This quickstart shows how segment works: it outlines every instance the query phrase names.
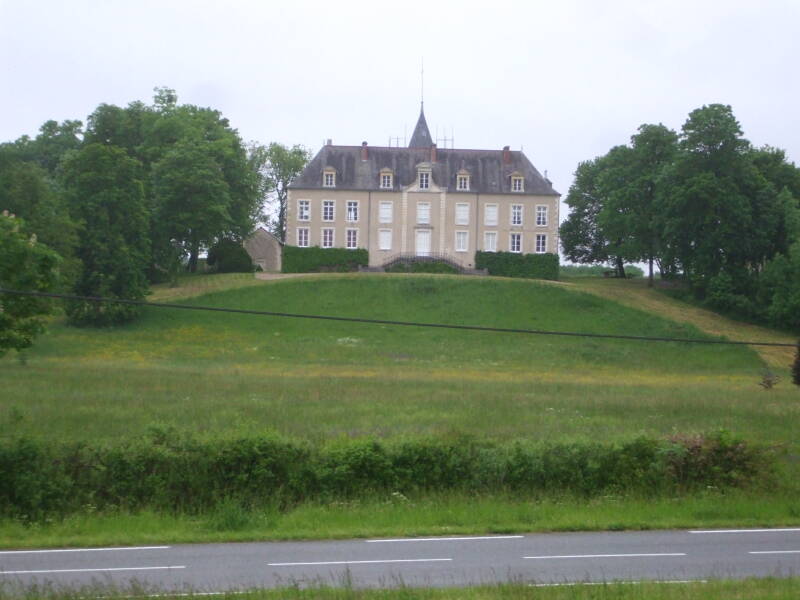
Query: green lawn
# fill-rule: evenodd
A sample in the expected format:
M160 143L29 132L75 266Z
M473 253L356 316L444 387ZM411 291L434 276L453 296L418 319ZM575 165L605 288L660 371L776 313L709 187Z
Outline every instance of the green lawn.
M628 439L642 433L660 435L725 428L754 440L796 444L793 423L800 414L800 403L788 379L768 393L758 386L764 364L756 353L743 347L570 338L349 323L150 308L137 324L106 330L75 329L56 322L21 363L10 356L0 362L4 393L0 402L0 435L26 435L69 440L111 440L144 434L151 426L172 427L194 433L225 436L269 430L310 439L368 435L389 436L456 431L489 436L534 436L543 440ZM555 284L475 278L402 276L350 276L281 280L181 300L187 304L315 314L504 327L701 338L699 330Z

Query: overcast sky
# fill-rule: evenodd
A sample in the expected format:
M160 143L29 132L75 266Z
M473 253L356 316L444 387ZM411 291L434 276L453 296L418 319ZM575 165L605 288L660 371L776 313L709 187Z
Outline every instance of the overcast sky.
M433 136L454 133L456 148L522 148L540 171L547 171L557 190L566 196L576 165L628 140L641 123L659 123L678 130L692 109L711 103L731 104L748 140L786 149L791 160L800 162L800 0L702 0L686 1L608 0L405 2L190 0L0 0L0 142L34 134L45 120L84 119L101 102L123 106L134 100L151 101L154 86L174 87L181 102L219 109L246 141L297 143L316 151L327 137L339 144L387 145L390 136L410 136L420 108L420 62L424 58L425 111Z

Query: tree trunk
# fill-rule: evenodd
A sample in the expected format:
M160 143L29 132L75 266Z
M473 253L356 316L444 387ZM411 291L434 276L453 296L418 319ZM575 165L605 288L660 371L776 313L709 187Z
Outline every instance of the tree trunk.
M618 255L615 259L616 265L617 277L622 278L626 277L623 258Z
M188 266L188 271L191 273L196 273L197 269L198 260L199 252L199 242L193 242L190 251Z
M653 258L652 253L649 257L649 266L648 283L648 287L652 288L654 284L653 265Z

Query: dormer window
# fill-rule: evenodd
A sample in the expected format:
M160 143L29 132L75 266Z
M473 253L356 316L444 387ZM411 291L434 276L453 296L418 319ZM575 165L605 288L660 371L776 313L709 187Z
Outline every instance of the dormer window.
M383 169L380 173L380 189L393 189L393 174L391 170L387 169Z
M470 187L470 177L468 171L462 170L457 174L456 185L456 189L459 191L469 191Z
M336 186L336 174L334 170L330 169L323 172L323 187L327 187L331 188Z
M513 192L524 192L524 178L521 176L512 176L511 181L511 188Z
M422 171L423 172L419 172L419 189L430 189L430 173Z

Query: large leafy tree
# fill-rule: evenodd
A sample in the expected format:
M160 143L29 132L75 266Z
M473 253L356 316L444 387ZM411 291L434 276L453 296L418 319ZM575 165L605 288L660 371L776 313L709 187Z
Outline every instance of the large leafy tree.
M168 152L153 168L153 176L157 215L156 234L163 240L167 240L189 257L189 271L196 271L199 253L202 248L210 246L215 240L234 227L230 209L231 201L231 191L221 167L215 157L213 149L208 145L181 143Z
M619 241L619 254L627 261L647 261L649 269L649 286L653 285L653 264L660 259L662 242L661 237L658 192L662 182L662 172L673 162L677 149L677 134L663 125L646 124L639 127L637 135L632 136L630 147L618 147L607 155L606 166L600 182L605 201L598 218L606 237Z
M62 283L69 283L73 281L79 265L73 254L77 243L76 224L72 219L63 198L53 180L44 168L33 162L19 160L16 152L9 145L3 145L0 149L0 210L6 210L23 219L23 226L29 234L35 233L39 241L55 251L64 259L60 267Z
M618 156L626 151L623 147L617 147L604 156L580 163L575 173L575 179L567 194L565 201L571 210L568 217L561 226L559 232L563 251L571 261L581 263L600 263L613 262L619 276L624 276L624 262L621 246L621 239L609 239L600 221L600 214L607 201L606 190L609 169L612 163L619 164Z
M742 136L742 131L729 106L714 104L693 111L683 126L679 144L680 152L674 164L666 171L660 199L663 209L663 237L669 240L665 259L676 261L698 294L704 296L715 277L725 274L721 281L733 290L746 294L751 275L759 270L770 257L780 250L776 237L781 221L783 209L775 189L750 160L750 145Z
M57 282L59 258L57 254L38 241L35 234L28 234L22 220L7 211L3 211L0 215L0 288L11 290L42 292L52 291ZM44 327L44 319L51 311L51 302L43 298L0 293L0 358L10 349L21 351L31 346L34 338Z
M152 106L135 101L124 108L103 104L88 119L86 140L124 148L128 154L141 162L146 175L143 179L145 193L151 217L152 264L150 273L153 278L161 278L165 272L174 275L183 260L188 259L188 269L195 271L199 254L221 238L241 239L252 231L260 210L256 176L251 167L246 150L238 134L218 111L191 105L179 105L176 92L169 88L156 88Z
M77 295L96 296L134 300L143 300L148 290L146 272L149 261L149 223L142 182L142 170L140 162L128 156L124 150L108 145L93 143L67 158L63 166L63 180L72 215L79 221L79 239L77 254L83 267L73 289ZM133 320L140 312L140 307L132 305L91 302L73 302L66 309L72 324L106 326Z
M310 151L299 145L295 145L290 148L282 144L272 142L269 146L252 144L249 149L249 160L251 171L256 175L256 184L259 198L266 207L269 214L269 226L271 231L281 242L285 242L288 195L288 190L291 183L304 169L310 158Z

